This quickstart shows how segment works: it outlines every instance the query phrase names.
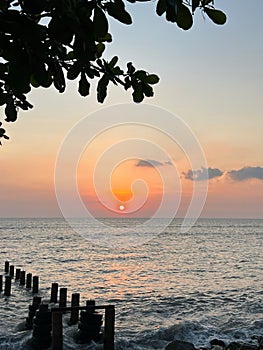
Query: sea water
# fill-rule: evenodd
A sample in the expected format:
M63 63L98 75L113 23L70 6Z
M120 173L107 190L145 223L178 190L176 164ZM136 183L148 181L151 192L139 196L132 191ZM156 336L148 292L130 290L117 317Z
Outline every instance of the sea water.
M70 227L64 219L0 219L1 254L0 269L4 275L4 264L6 260L18 267L39 276L40 280L40 295L49 301L51 282L58 282L60 287L67 287L69 300L71 293L80 292L82 305L88 299L95 299L97 304L114 304L116 308L116 350L163 350L170 341L176 339L193 342L196 347L207 345L210 339L219 338L226 341L241 340L247 341L258 335L263 335L263 220L215 219L199 219L189 232L182 233L180 229L181 220L175 220L162 232L143 244L118 248L101 246L84 238ZM0 295L0 349L27 349L32 332L24 329L24 321L28 314L28 306L32 301L32 294L16 282L12 282L12 296ZM74 341L73 336L77 326L68 327L66 314L64 318L64 349L88 349L88 345L77 345ZM140 219L102 219L106 226L126 226L140 224ZM93 237L102 234L91 226Z

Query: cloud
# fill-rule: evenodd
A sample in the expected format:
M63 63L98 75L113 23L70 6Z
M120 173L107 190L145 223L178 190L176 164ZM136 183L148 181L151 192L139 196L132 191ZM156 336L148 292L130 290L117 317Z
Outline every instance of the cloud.
M172 165L172 161L160 162L156 160L148 159L145 160L141 159L139 160L138 161L135 166L138 167L158 167L166 165Z
M205 168L201 167L203 168L196 170L192 170L190 169L186 172L188 173L183 173L186 179L193 181L203 181L209 179L211 179L222 176L224 172L217 168Z
M263 180L263 168L261 167L252 167L246 166L248 167L244 167L238 170L232 170L227 173L230 178L235 181L244 181L250 179L256 179Z

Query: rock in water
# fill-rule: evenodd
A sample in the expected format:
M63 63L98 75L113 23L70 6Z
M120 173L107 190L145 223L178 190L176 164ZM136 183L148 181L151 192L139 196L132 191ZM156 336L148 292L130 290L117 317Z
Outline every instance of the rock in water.
M192 343L176 340L174 340L165 347L165 350L196 350L193 344Z
M219 339L212 339L210 342L212 348L214 348L214 346L218 346L224 349L226 346L225 342Z

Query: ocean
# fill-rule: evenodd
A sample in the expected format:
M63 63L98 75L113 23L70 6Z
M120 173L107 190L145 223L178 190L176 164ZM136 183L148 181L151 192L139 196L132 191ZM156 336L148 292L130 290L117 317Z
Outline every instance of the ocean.
M144 243L117 248L101 246L84 238L70 227L65 219L0 219L1 255L0 268L4 276L4 262L8 261L15 266L40 277L40 295L45 299L49 300L51 283L56 282L62 287L67 287L69 301L71 293L80 292L82 305L88 299L95 299L97 304L114 304L116 309L116 350L163 350L168 343L174 339L192 342L197 347L206 346L212 338L218 338L228 342L236 340L249 341L263 332L263 220L227 219L199 219L189 232L182 233L180 229L181 219L174 219L165 230ZM0 293L0 350L14 350L27 349L32 331L25 330L24 325L28 312L28 305L32 303L32 293L13 281L12 286L12 293L9 298ZM76 345L73 335L77 326L68 327L66 314L64 320L64 349L88 349L88 345ZM124 219L103 219L104 225L132 226L140 224L140 219ZM93 237L100 234L94 227L90 227Z

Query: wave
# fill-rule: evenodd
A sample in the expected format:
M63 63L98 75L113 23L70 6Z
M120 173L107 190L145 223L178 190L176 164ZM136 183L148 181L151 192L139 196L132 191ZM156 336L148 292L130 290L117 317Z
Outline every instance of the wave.
M260 334L260 330L262 330L262 321L255 322L249 329L237 329L238 325L233 325L233 328L219 329L210 325L205 325L199 322L185 321L173 325L155 330L140 332L137 336L130 339L117 338L116 345L116 350L163 350L168 343L175 340L190 342L197 348L204 347L210 348L209 344L212 339L218 339L222 340L227 344L233 341L248 342L254 341L256 345L256 339Z
M203 347L208 347L211 340L216 338L222 340L227 344L233 341L240 341L249 342L259 336L262 331L263 325L263 321L259 320L252 323L245 329L240 328L240 325L233 318L228 320L227 324L223 327L219 328L214 326L196 321L189 321L177 322L169 326L156 329L150 329L142 331L131 337L127 336L124 337L117 333L116 336L116 350L163 350L168 343L174 340L186 341L194 344L196 348ZM25 331L21 324L16 327L16 333L6 336L0 335L0 350L31 350L30 341L31 343L31 331ZM96 346L94 342L88 345L78 344L74 343L74 336L77 331L77 326L67 326L67 319L64 319L64 350L91 350L100 349L102 346Z

